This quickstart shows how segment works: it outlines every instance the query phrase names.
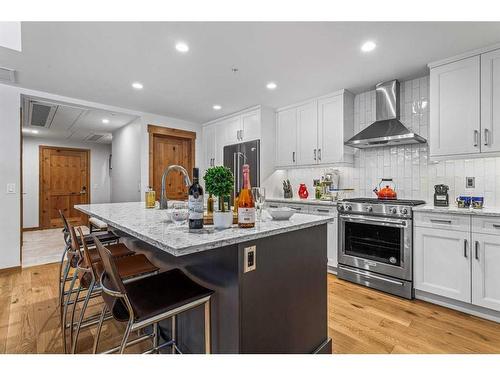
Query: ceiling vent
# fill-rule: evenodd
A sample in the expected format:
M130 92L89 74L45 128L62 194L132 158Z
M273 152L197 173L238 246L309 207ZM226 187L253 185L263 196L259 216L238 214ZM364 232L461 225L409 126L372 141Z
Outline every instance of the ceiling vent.
M57 109L57 105L33 101L29 101L28 121L28 125L31 126L49 128L51 124Z
M95 134L90 136L85 139L87 141L96 142L102 138L103 136L104 135Z
M12 83L16 83L15 70L3 67L0 67L0 81Z

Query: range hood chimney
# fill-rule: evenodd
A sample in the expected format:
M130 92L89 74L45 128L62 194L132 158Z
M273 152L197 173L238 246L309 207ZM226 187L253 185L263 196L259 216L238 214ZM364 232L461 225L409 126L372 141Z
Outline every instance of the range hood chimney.
M346 140L345 145L357 148L366 148L408 144L426 143L425 139L411 131L399 121L400 115L400 85L398 80L391 80L393 81L383 82L376 85L376 121L347 141Z

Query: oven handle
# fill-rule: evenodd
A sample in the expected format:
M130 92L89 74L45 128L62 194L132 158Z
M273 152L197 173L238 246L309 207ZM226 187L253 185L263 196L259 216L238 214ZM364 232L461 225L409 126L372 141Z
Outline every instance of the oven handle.
M371 222L380 225L395 227L405 228L408 226L407 221L397 221L384 218L373 218L362 216L343 215L339 217L345 221L353 222L357 222L361 223L366 222Z
M350 268L346 268L341 266L339 266L340 269L357 274L370 278L377 279L382 281L387 282L398 285L403 286L401 285L405 285L401 282L396 281L382 277L371 274L369 274L356 270Z

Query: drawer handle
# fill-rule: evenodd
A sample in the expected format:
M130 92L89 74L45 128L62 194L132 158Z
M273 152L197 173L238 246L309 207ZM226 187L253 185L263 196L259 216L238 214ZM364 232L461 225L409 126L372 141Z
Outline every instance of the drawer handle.
M500 229L500 225L498 224L493 224L493 227L497 229Z
M295 210L299 211L303 208L298 207L290 207Z
M318 212L329 213L330 211L331 210L325 209L317 209Z
M276 205L269 205L270 208L278 208L278 206Z
M452 224L452 221L450 220L434 219L429 220L433 223L446 224Z

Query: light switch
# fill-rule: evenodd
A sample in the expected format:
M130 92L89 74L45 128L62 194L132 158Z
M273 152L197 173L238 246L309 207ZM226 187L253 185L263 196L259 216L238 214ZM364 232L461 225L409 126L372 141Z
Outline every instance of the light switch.
M14 183L8 183L7 186L7 194L15 194L16 192L16 184Z
M466 177L466 188L475 188L475 177Z
M256 269L256 246L252 246L244 248L244 273L248 272L253 271Z

